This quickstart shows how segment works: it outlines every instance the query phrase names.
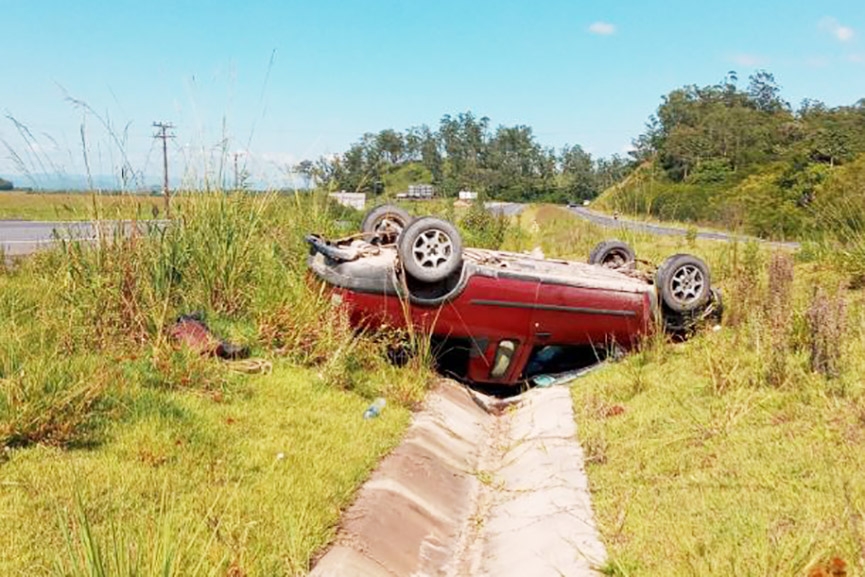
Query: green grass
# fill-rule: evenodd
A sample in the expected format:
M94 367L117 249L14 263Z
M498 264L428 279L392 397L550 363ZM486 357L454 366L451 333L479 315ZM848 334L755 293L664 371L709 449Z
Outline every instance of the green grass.
M862 574L860 557L865 537L861 514L865 511L865 464L862 390L851 391L842 396L819 384L799 381L795 387L779 389L738 382L720 394L713 387L711 364L728 363L734 367L741 353L729 331L707 335L665 353L662 359L631 358L582 382L573 389L580 437L589 458L588 470L597 520L611 557L613 575L802 575L817 562L839 555ZM742 366L732 371L745 381L755 373ZM624 408L623 414L611 417L613 405Z
M179 202L171 226L128 238L105 239L97 246L65 243L0 272L0 518L9 530L0 532L0 575L229 574L304 574L314 553L329 541L341 510L381 456L397 443L408 421L408 409L423 398L430 375L426 355L417 356L403 369L388 364L385 350L411 339L404 334L370 335L356 333L320 285L307 278L304 234L314 231L332 235L342 232L338 221L357 221L357 215L333 206L319 195L282 196L206 194ZM169 327L178 314L201 310L217 334L245 344L276 367L271 375L248 376L236 373L229 364L203 357L171 341ZM389 401L382 418L364 422L363 409L379 394Z
M407 409L390 405L379 419L364 421L361 416L369 401L361 396L329 387L315 371L289 367L282 361L271 375L247 377L217 402L210 396L181 392L129 391L128 415L105 431L106 441L96 448L69 450L39 446L12 452L2 467L3 481L0 502L4 526L15 529L0 532L0 574L49 574L58 559L71 570L74 566L64 555L64 538L58 517L78 529L75 515L79 498L97 540L111 553L110 532L113 524L121 543L144 547L157 543L162 525L167 523L179 554L171 575L191 575L200 562L202 575L219 568L222 574L232 564L251 575L304 574L312 554L329 541L340 512L380 457L397 443L409 417Z
M713 282L723 289L728 313L719 331L708 330L681 344L652 337L640 351L577 382L572 389L580 442L584 446L595 514L610 557L606 572L612 575L806 575L836 558L845 561L849 575L865 575L865 382L865 297L833 253L798 256L791 290L780 287L777 269L788 257L776 257L759 246L626 233L622 239L634 245L638 256L657 263L674 252L693 252L712 266ZM584 259L593 244L613 235L551 207L540 207L523 214L522 250L539 243L548 255ZM838 375L830 378L812 370L809 350L814 340L808 319L817 287L846 301L846 330L828 339L839 364Z
M99 218L110 219L134 219L147 220L154 217L154 208L161 215L165 202L160 196L140 195L106 195L90 193L44 193L0 192L0 220L80 221Z

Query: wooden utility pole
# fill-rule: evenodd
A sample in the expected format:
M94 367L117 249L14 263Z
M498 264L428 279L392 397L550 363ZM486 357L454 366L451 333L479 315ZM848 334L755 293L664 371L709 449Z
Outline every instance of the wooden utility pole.
M170 197L168 171L167 150L167 140L176 136L167 132L175 127L171 124L162 122L154 122L153 126L159 130L153 137L158 138L162 140L163 152L163 163L164 173L163 190L165 209L165 217L170 218Z

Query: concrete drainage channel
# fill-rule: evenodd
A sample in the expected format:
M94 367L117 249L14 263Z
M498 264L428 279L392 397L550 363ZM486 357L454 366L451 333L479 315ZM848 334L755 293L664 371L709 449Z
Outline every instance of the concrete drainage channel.
M336 540L311 571L310 577L481 576L595 576L606 558L593 521L582 450L578 443L569 388L561 386L531 390L514 402L485 397L451 381L442 381L429 396L424 409L416 415L403 443L386 458L359 492L355 503L345 512Z

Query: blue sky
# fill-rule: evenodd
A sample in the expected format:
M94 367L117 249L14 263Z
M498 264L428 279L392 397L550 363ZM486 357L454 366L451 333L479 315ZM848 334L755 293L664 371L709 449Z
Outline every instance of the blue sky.
M23 172L85 173L82 127L91 173L118 174L124 154L149 185L159 182L162 161L153 137L152 121L173 121L176 135L169 148L173 176L218 178L220 164L229 172L234 152L261 185L282 186L291 183L286 167L303 159L341 152L365 132L427 124L435 128L442 115L468 111L489 117L494 125L529 124L543 145L579 144L599 157L623 152L659 104L661 96L684 84L716 84L730 69L738 72L741 86L757 68L772 72L782 87L782 95L795 106L807 96L831 105L852 104L865 96L865 7L860 0L826 2L784 1L665 2L495 1L314 1L248 2L0 0L3 27L0 48L0 176L30 186ZM33 137L29 144L7 114L26 126ZM74 105L67 97L86 103L90 110ZM115 139L102 122L110 122Z

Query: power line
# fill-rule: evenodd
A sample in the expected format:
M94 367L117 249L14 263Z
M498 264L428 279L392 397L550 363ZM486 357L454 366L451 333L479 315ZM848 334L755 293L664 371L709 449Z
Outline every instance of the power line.
M163 155L163 164L164 172L163 191L165 206L165 217L170 218L170 196L168 171L167 140L170 138L175 138L175 134L171 134L167 131L174 129L174 125L170 123L158 122L154 122L153 125L159 131L152 137L162 139Z

